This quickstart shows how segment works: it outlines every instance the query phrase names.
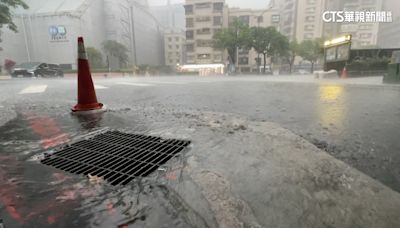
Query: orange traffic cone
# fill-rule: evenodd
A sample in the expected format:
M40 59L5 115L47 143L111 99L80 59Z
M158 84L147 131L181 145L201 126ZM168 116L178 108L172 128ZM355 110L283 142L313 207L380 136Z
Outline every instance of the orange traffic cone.
M78 37L78 104L72 108L72 112L80 112L96 110L100 110L104 107L102 103L98 103L91 75L90 70L83 39L82 37Z
M344 67L342 71L341 78L344 79L348 78L347 71L346 67Z

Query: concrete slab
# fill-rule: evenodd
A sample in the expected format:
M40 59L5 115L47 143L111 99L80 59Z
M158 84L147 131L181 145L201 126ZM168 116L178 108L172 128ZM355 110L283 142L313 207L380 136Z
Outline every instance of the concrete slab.
M200 189L214 216L219 227L383 227L400 227L400 194L396 192L320 150L305 140L273 123L263 122L254 122L224 114L208 113L202 115L183 113L178 118L190 117L190 121L180 127L157 128L162 130L153 131L153 134L169 137L187 138L193 140L193 147L186 166L183 170L183 175L188 175ZM202 211L195 206L197 199L182 185L177 184L176 189L194 210Z

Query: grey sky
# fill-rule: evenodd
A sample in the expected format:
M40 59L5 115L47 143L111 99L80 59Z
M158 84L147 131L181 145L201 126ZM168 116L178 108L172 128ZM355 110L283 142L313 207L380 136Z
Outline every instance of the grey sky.
M269 1L270 0L225 0L227 4L231 7L250 8L258 9L262 8L266 8ZM167 0L148 0L150 5L165 5L167 2ZM173 3L182 3L185 1L183 0L170 0L172 4Z

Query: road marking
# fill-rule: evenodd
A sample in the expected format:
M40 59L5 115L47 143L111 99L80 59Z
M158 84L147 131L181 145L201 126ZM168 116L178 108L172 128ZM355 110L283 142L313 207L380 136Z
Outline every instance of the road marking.
M30 86L26 88L19 92L19 94L27 94L38 93L42 93L46 91L47 87L47 85L33 85L31 86Z
M101 85L99 85L95 84L94 87L95 85L95 89L107 89L109 88Z
M141 87L154 86L153 84L137 83L123 82L119 82L116 84L125 85L139 86Z

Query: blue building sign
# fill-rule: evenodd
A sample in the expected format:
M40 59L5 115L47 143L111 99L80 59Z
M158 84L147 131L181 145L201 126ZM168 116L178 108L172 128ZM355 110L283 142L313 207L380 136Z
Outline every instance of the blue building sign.
M49 29L50 41L53 42L67 42L67 31L65 27L66 26L50 26Z

